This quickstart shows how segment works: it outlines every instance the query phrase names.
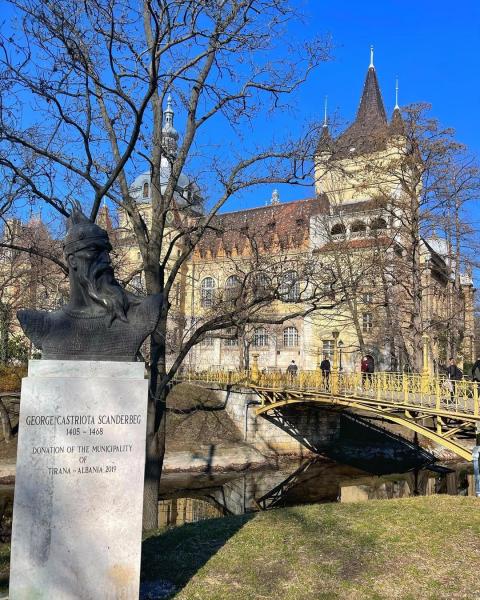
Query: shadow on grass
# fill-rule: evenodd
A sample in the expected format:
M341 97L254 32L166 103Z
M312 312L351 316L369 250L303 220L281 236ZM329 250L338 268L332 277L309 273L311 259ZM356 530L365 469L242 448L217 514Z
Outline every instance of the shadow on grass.
M251 519L255 517L255 512L245 515L216 519L206 520L159 532L155 532L143 541L142 548L141 573L141 581L167 581L175 586L175 593L179 592L205 563L236 533Z
M308 507L295 507L215 520L205 521L161 533L144 541L142 564L143 581L155 580L172 582L177 588L168 597L174 597L193 580L188 597L209 598L285 598L303 600L339 600L346 597L345 592L361 584L374 555L380 550L378 536L368 530L368 526L358 528L356 524L340 518L346 511L339 511L337 506L324 505ZM222 558L217 553L238 531L240 537L229 544ZM241 531L242 525L255 518L255 526ZM205 570L200 577L198 572L205 565ZM213 563L206 565L210 558L214 559ZM232 589L238 594L232 597Z

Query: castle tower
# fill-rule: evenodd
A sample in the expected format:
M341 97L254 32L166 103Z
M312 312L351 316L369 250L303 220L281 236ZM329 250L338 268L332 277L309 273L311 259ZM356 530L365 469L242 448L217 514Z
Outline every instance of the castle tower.
M397 101L390 124L388 121L373 59L373 48L371 48L370 63L367 71L359 104L355 119L346 130L333 140L328 130L328 126L325 118L315 157L315 184L317 196L325 192L331 203L338 205L370 201L375 195L374 181L371 185L364 179L370 162L383 160L392 153L392 140L398 140L398 136L403 134L403 122L398 104L398 89L397 93Z
M177 146L179 135L177 131L174 127L174 112L172 106L172 99L169 93L167 100L167 106L163 114L164 120L162 131L162 143L165 155L169 157L175 157L177 152Z

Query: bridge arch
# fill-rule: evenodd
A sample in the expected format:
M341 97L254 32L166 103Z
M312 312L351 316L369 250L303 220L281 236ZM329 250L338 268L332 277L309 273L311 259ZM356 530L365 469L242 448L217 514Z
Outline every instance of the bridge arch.
M333 396L327 394L317 395L319 396L307 400L300 398L286 398L268 403L264 403L255 411L258 416L268 413L268 411L278 409L284 406L295 404L321 404L327 407L342 407L346 409L352 409L361 410L376 416L380 416L389 421L419 434L444 447L453 452L465 460L472 461L472 456L469 450L447 435L443 435L434 430L423 425L417 422L417 416L412 413L404 414L391 412L383 406L363 403L361 398L345 398ZM427 415L422 418L428 418L433 415ZM474 429L474 423L472 419L471 425Z

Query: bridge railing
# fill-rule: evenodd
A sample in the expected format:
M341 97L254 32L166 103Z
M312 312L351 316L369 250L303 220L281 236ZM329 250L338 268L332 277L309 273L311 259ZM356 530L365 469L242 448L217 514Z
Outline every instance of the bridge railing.
M288 390L295 391L316 392L341 397L358 397L380 402L388 402L398 405L416 406L450 412L479 415L479 384L467 380L451 381L443 377L412 373L382 372L367 374L356 372L331 372L329 376L324 376L320 370L298 371L295 376L287 373L250 370L207 370L205 371L185 371L178 378L183 381L201 381L226 385L239 385L283 391Z

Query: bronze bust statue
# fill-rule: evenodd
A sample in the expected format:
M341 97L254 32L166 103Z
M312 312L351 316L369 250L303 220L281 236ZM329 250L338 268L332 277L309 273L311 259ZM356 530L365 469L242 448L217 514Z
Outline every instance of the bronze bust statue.
M128 293L123 289L115 278L109 255L112 248L106 231L91 221L75 206L67 222L67 231L63 248L69 271L70 297L68 304L56 311L19 310L17 315L23 330L36 347L42 351L43 359L116 361L135 361L137 353L142 343L156 328L159 318L162 299L161 294L141 298Z

